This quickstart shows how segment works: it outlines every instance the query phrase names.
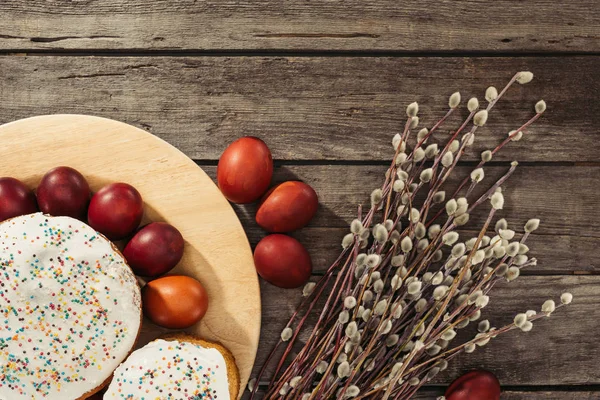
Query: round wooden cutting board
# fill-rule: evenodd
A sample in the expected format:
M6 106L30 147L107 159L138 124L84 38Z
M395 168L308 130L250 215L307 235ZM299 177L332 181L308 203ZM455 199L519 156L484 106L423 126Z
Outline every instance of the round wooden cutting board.
M183 259L172 272L191 276L202 282L209 295L209 309L202 322L186 330L203 338L220 342L232 351L240 371L242 393L250 375L259 342L261 315L260 292L250 247L243 229L234 211L213 182L194 162L174 147L147 132L123 123L103 118L79 115L52 115L29 118L0 126L0 176L16 177L34 189L45 172L54 167L64 165L77 169L87 178L94 192L107 183L122 181L130 184L138 189L145 201L145 221L165 221L179 229L186 241ZM169 330L157 327L145 319L138 348Z

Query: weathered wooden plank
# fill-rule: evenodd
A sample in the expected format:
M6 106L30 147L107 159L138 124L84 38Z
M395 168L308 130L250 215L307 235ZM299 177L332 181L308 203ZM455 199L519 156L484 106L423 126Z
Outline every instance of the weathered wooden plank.
M487 346L469 355L464 355L452 363L447 373L440 377L439 384L445 384L469 369L482 368L493 371L504 385L510 386L523 385L574 385L583 383L591 385L600 383L600 373L596 361L600 355L600 346L594 333L597 329L596 312L600 294L600 277L590 276L566 277L538 277L526 276L511 283L496 286L491 297L491 302L483 316L497 326L511 321L515 314L532 308L538 309L547 298L557 299L563 291L571 291L575 297L573 304L558 311L549 318L536 322L533 331L528 333L512 332L494 340ZM263 303L263 315L261 340L254 372L261 366L300 299L300 290L286 290L273 287L263 282L261 288ZM526 398L516 393L514 399Z
M596 256L582 258L582 250L589 254L600 236L600 219L596 210L595 190L600 184L600 167L588 166L534 166L524 165L519 167L504 186L505 208L496 214L507 219L518 232L529 218L539 218L543 221L536 234L545 238L532 238L540 251L548 249L559 247L564 254L556 260L562 263L568 258L583 269L587 269L597 263ZM274 183L290 180L302 180L313 186L319 196L320 208L308 227L319 228L347 228L355 216L358 204L368 204L370 191L381 183L387 166L371 165L285 165L275 168ZM495 179L506 171L508 167L492 166L486 168L486 176L474 191L476 195L483 193ZM245 205L234 205L241 220L250 231L257 227L253 220L257 204ZM481 226L490 206L481 205L479 211L474 212L465 229ZM459 166L447 186L449 195L459 179L467 175L475 167ZM328 238L323 245L336 247L341 235ZM217 168L213 166L202 167L214 180ZM253 233L255 241L259 233ZM323 230L323 235L330 233Z
M599 80L594 78L600 57L484 58L469 58L221 57L0 57L0 110L0 123L39 114L60 113L86 113L113 118L142 127L173 144L194 159L217 159L228 144L240 136L248 134L260 136L269 144L276 159L349 160L383 160L391 158L391 137L405 124L405 105L415 100L421 103L422 126L431 126L445 111L449 94L460 89L464 99L477 94L482 100L487 85L504 85L515 71L526 69L533 71L539 78L526 86L517 86L511 90L478 136L473 151L466 159L477 159L481 150L495 147L512 130L533 115L533 105L540 97L548 101L548 111L520 143L511 143L507 149L497 155L497 160L542 161L599 161L600 143L597 127L600 123ZM465 115L464 108L439 131L440 136L448 132L446 128L458 126L460 114Z
M582 390L578 390L570 392L564 391L552 391L551 385L547 390L541 391L504 390L502 391L501 398L503 400L592 400L600 398L600 393L598 392ZM417 396L412 399L417 400L432 400L444 394L444 388L428 388L423 388Z
M548 387L548 390L540 391L505 390L502 391L501 398L503 400L597 400L600 396L600 392L580 390L568 392L566 391L551 391L553 387ZM424 387L410 400L433 400L444 394L444 387ZM248 399L250 396L247 390L243 399ZM264 393L259 390L258 393Z
M463 2L443 1L399 2L392 0L374 0L367 3L360 0L338 0L315 4L297 0L284 2L270 1L180 1L175 4L169 0L128 1L126 5L116 0L97 2L75 2L60 0L49 3L42 0L28 1L8 0L2 2L2 15L0 19L0 49L193 49L207 50L266 49L311 50L373 50L428 51L432 50L525 51L599 51L598 16L591 11L597 6L593 0L560 3L560 13L555 3L538 0L517 3L509 0Z
M598 274L600 270L600 253L595 250L599 242L598 238L581 236L559 235L545 235L535 234L528 239L528 244L531 249L530 255L538 259L538 265L524 270L522 274L543 274L548 275L555 274ZM347 228L333 228L307 227L291 234L305 246L311 255L313 263L313 271L317 273L324 272L339 254L341 249L338 245L347 232ZM253 248L266 234L263 230L249 223L245 223L245 229ZM465 237L475 237L475 232L469 232Z

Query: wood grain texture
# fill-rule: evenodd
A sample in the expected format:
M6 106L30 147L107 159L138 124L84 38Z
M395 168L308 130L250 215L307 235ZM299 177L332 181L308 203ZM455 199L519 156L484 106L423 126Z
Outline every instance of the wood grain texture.
M144 129L166 140L194 159L216 160L231 141L243 135L255 135L265 139L277 160L385 160L391 157L391 137L405 124L405 106L415 100L421 103L421 125L430 126L445 113L449 94L460 89L464 100L476 94L482 101L485 88L490 85L503 86L517 70L532 70L538 78L526 86L515 86L492 114L477 138L473 153L467 159L478 159L481 150L493 148L504 139L507 133L532 116L534 103L542 97L548 102L548 111L521 142L514 143L497 155L496 160L588 162L598 161L600 152L600 102L596 101L600 88L600 80L591 78L596 74L600 57L487 58L253 57L0 57L0 69L4 78L0 82L0 123L39 114L66 113L92 114L121 120ZM438 133L443 136L458 125L460 115L466 115L464 106Z
M0 19L0 49L157 49L232 50L243 49L326 50L457 51L598 51L600 47L599 21L597 13L591 12L597 5L593 0L555 3L542 0L519 2L509 0L457 2L451 0L408 2L389 0L374 0L367 3L360 0L335 0L317 3L294 0L284 2L271 0L213 1L132 0L125 3L117 0L74 2L66 0L42 1L4 0L2 4L2 15Z
M598 392L588 391L575 387L573 391L551 391L552 387L548 387L545 391L544 389L538 391L532 390L523 391L503 388L501 395L501 400L597 400L599 396ZM428 386L423 388L410 400L434 400L443 395L445 387ZM248 389L246 390L241 400L246 400L250 398ZM262 386L257 392L258 396L265 392L260 390L266 386Z
M598 311L600 277L592 276L562 277L542 277L526 276L508 284L497 285L492 292L490 305L486 308L482 318L488 318L494 327L511 322L515 314L530 309L539 309L542 303L549 298L557 299L563 291L571 291L576 298L571 305L558 311L549 318L536 322L533 331L528 333L512 332L499 337L483 348L478 348L475 353L462 356L452 363L448 371L439 377L438 384L446 384L467 370L479 368L489 369L497 375L503 385L552 385L585 384L592 385L600 383L600 371L597 367L597 360L600 354L596 336ZM254 371L263 364L265 359L301 298L301 290L283 290L261 282L261 294L263 301L262 335ZM475 329L474 325L464 329L471 334ZM301 340L306 340L306 333L300 335Z
M600 238L600 217L595 209L596 188L600 186L600 167L584 166L520 166L504 187L506 200L505 208L499 213L500 217L506 217L517 232L522 232L522 227L529 218L539 218L543 221L538 231L528 241L532 255L539 259L538 266L529 269L527 273L542 274L600 273L600 255L594 250ZM368 204L368 194L380 183L387 166L335 165L324 166L315 165L311 166L286 166L276 167L273 181L277 183L289 180L302 180L313 186L319 195L320 206L316 216L307 227L293 234L307 247L311 254L316 272L325 270L339 253L341 240L347 232L350 222L355 217L357 204ZM254 220L256 205L233 205L243 223L253 246L266 234L256 224ZM494 166L486 168L486 178L473 193L479 195L508 167ZM474 228L481 226L489 208L482 205L481 210L475 212L465 230L465 238L474 237ZM457 177L464 177L474 168L461 165L456 171ZM202 166L214 180L216 175L216 166ZM448 182L448 189L456 188L457 178Z
M55 115L28 119L0 126L2 174L17 177L32 188L36 186L45 172L59 165L68 165L83 173L94 191L111 182L127 182L139 190L145 202L145 223L151 221L166 221L177 227L186 241L183 258L172 272L193 277L201 281L210 300L209 310L200 322L188 328L188 332L223 344L233 353L240 371L242 386L246 382L252 368L259 339L261 308L259 290L252 254L242 227L228 203L207 175L177 149L137 128L115 121L86 116ZM138 343L140 347L157 338L163 331L144 321ZM179 184L186 181L189 186Z

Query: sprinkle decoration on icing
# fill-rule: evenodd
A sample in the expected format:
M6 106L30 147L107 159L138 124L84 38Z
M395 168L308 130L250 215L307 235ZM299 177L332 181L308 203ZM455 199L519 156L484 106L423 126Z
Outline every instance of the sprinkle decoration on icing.
M160 339L154 341L132 353L123 364L118 367L104 399L151 400L230 400L226 361L218 350L204 347L194 343L179 341L167 341Z
M76 399L103 383L133 347L140 324L140 293L135 277L120 254L114 250L110 242L84 223L69 217L52 217L37 213L11 219L0 224L0 400L29 399Z

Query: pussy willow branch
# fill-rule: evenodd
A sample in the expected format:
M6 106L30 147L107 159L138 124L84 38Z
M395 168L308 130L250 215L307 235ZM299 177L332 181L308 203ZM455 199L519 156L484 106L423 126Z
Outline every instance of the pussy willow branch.
M518 328L523 331L531 330L533 321L551 314L557 308L552 299L544 303L541 313L533 311L517 314L513 322L498 329L491 327L488 320L479 320L490 299L488 295L497 281L517 279L522 268L535 265L536 260L527 256L526 238L539 226L539 220L529 220L519 241L504 219L496 221L494 238L486 235L497 210L502 210L504 201L500 187L516 169L516 162L478 198L471 198L475 187L484 178L483 165L504 146L521 138L524 131L544 113L546 106L542 100L535 105L536 114L492 150L482 153L482 161L464 180L447 200L443 189L461 158L474 141L478 128L486 124L488 114L514 83L525 84L533 78L530 72L520 72L513 77L500 93L492 86L486 90L487 107L481 110L476 98L468 100L469 115L453 133L440 152L436 144L424 145L460 104L459 92L450 95L448 112L429 130L420 129L413 148L407 151L412 131L418 127L418 105L414 102L407 107L407 119L402 132L394 137L394 156L381 187L371 193L371 207L363 217L361 208L342 244L343 250L318 283L309 283L304 291L307 296L292 316L273 351L268 357L268 364L282 343L288 342L267 389L266 399L408 399L459 354L472 352L498 335ZM461 242L456 230L468 222L470 213L489 200L492 207L477 237ZM326 288L330 290L305 344L296 356L291 356L300 331L325 292ZM476 336L460 344L452 344L457 331L478 320ZM573 297L565 292L560 300L567 305ZM448 216L443 223L434 224L444 213ZM251 400L256 396L257 385L253 386ZM259 381L266 370L264 366L258 376ZM465 195L457 197L468 184ZM426 191L424 201L418 193ZM466 128L460 143L457 138Z

